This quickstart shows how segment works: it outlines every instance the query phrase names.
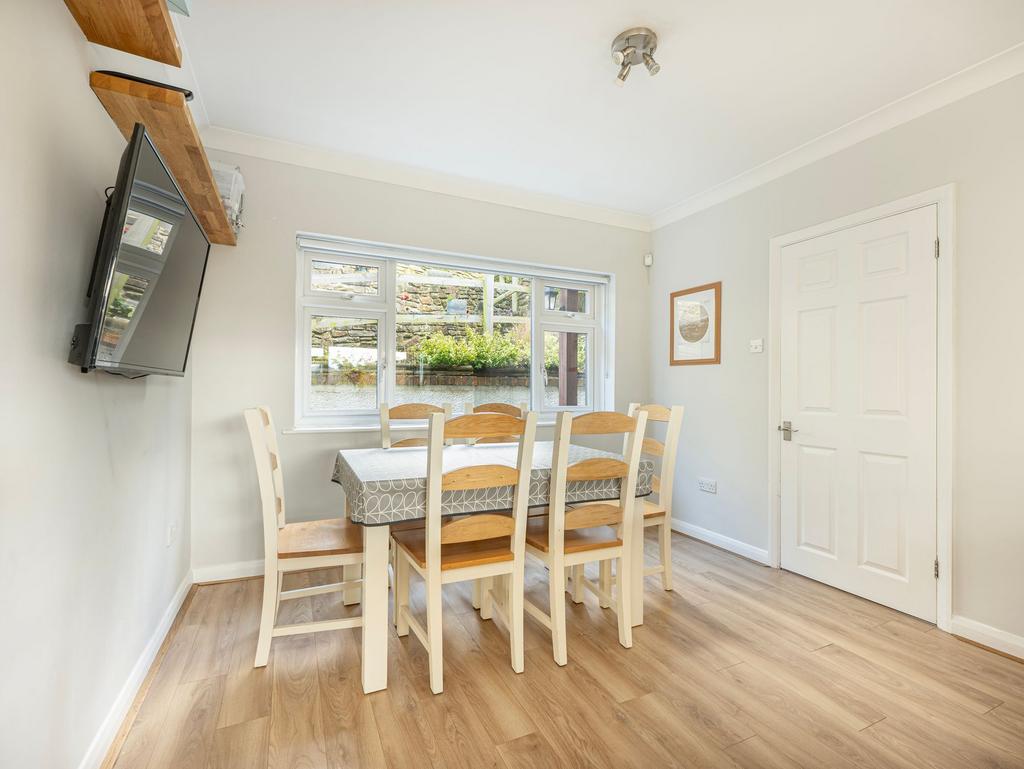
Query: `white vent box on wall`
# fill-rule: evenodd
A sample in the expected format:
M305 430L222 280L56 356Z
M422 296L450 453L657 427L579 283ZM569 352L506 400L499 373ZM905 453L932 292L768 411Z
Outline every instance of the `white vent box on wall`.
M236 235L242 226L241 219L243 209L245 186L243 178L239 167L226 163L211 160L210 164L218 191L230 224Z

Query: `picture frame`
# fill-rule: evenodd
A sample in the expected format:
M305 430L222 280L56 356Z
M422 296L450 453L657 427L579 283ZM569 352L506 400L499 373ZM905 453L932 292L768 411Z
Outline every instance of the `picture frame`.
M721 364L721 319L722 285L720 281L677 291L670 294L669 361L671 366Z

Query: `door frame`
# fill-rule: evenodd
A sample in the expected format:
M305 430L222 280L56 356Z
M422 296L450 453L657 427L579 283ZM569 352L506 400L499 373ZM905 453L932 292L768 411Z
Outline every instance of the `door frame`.
M769 466L768 502L771 517L770 566L780 568L781 558L781 443L776 428L781 422L781 249L789 245L930 205L937 205L937 235L940 245L937 269L936 388L936 550L940 567L937 582L937 627L950 632L952 613L953 539L954 399L954 319L953 286L956 251L956 184L951 183L878 206L769 239L769 341L768 444Z

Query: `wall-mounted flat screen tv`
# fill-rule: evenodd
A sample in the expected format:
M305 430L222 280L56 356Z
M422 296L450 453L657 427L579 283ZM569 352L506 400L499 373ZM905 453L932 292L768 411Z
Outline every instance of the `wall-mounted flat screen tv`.
M210 246L207 237L142 124L137 124L120 164L116 184L108 198L88 291L89 322L75 327L69 361L85 372L96 369L133 377L153 374L184 375Z

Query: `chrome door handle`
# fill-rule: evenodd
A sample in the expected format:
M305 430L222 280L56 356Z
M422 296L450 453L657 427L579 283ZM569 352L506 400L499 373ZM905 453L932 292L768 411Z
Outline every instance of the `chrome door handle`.
M783 441L792 441L792 434L799 432L799 430L792 427L791 421L783 421L781 425L777 426L777 430L783 433Z

